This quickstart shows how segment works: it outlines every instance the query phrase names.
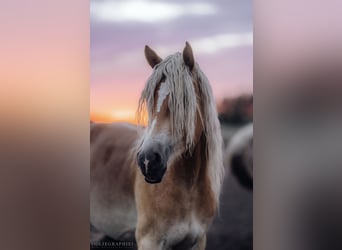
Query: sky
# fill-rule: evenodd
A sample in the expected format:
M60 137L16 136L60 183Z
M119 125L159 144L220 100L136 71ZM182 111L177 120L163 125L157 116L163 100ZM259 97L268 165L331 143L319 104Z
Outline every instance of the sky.
M225 97L232 97L253 92L253 8L251 0L209 0L205 1L163 0L90 0L90 53L91 68L90 105L91 119L95 121L123 121L134 122L139 98L146 81L152 72L144 57L144 46L148 45L158 53L163 58L178 51L182 51L187 40L193 49L195 59L210 81L217 104Z

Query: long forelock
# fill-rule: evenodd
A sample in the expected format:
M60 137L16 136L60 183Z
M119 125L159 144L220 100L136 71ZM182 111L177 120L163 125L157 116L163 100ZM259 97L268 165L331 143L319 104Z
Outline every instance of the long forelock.
M169 89L168 107L169 107L171 123L171 132L173 138L181 138L185 135L186 143L186 149L191 152L195 145L194 139L195 135L196 117L196 110L199 109L198 98L203 104L203 110L199 113L206 139L206 149L209 177L211 185L216 201L218 201L223 180L224 174L224 169L222 159L222 139L220 126L217 114L216 107L209 81L196 62L192 73L184 63L181 52L169 56L160 63L155 66L153 73L147 81L139 101L138 114L138 120L142 121L142 115L146 109L149 118L151 118L155 101L154 96L155 91L159 83L165 78L165 83ZM196 92L193 82L193 77L197 79L199 93ZM147 120L151 124L151 119Z
M142 113L144 109L147 109L148 117L151 118L155 102L154 97L155 90L164 77L165 79L164 83L169 90L168 107L170 112L171 134L173 138L181 138L185 135L186 145L186 150L192 150L194 146L195 123L197 103L196 94L190 70L184 63L182 57L181 53L177 53L168 57L159 64L155 66L153 73L148 80L142 93L139 103L138 115ZM147 120L151 124L151 119Z

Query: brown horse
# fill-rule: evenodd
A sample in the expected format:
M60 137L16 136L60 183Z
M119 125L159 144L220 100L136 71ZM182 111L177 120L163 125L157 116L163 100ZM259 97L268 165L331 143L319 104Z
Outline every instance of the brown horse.
M183 52L168 56L163 60L146 45L145 50L146 59L153 69L153 73L148 80L140 98L138 114L143 114L146 109L148 116L148 125L146 129L138 126L123 123L103 124L91 123L91 164L90 217L91 224L98 230L109 236L117 239L134 230L139 250L170 249L205 249L207 231L218 208L220 192L224 173L222 158L222 140L220 126L211 89L207 79L195 61L191 46L187 42Z

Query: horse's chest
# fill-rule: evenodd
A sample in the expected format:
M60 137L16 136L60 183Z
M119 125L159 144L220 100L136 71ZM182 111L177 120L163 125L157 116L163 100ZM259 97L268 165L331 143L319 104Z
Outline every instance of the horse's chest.
M179 221L174 224L167 230L166 241L166 245L173 248L176 246L182 249L187 249L191 248L191 246L195 244L198 239L206 232L206 225L200 221L196 215L192 214L189 218L181 221Z

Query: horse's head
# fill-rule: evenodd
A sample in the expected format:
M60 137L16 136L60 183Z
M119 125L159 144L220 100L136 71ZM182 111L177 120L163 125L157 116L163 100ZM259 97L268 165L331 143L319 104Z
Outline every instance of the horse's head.
M137 161L142 173L145 177L145 181L149 183L160 183L168 167L173 161L182 157L190 156L195 145L198 141L203 131L201 109L198 98L200 96L193 53L189 43L187 43L182 53L177 53L168 57L163 60L151 49L147 45L145 48L145 56L148 62L153 69L153 72L144 89L140 101L140 108L145 103L148 113L148 125L140 145L137 156Z

